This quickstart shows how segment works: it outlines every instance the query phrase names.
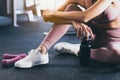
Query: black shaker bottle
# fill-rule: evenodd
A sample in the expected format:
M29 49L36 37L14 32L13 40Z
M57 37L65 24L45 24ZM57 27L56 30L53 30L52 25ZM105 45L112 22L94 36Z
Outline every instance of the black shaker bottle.
M80 49L78 53L79 61L80 61L80 65L85 66L89 66L90 64L90 60L91 60L90 56L91 50L91 41L90 36L88 40L86 36L83 36L82 40L81 41Z

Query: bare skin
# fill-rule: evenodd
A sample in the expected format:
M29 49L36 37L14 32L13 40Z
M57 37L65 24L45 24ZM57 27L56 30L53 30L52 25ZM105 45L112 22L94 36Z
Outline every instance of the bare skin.
M99 0L97 1L92 5L93 4L88 1L92 1L90 0L84 0L87 2L82 5L86 5L85 6L84 8L88 9L82 12L78 11L72 11L68 12L58 11L45 10L43 13L43 16L44 18L49 20L51 18L60 18L65 19L78 21L82 22L86 22L96 17L102 13L109 5L113 5L111 4L113 1L114 0L107 1L109 0ZM73 4L72 2L71 4ZM90 14L92 15L89 15Z
M80 33L84 32L81 30L85 29L83 30L87 33L85 34L90 33L91 36L93 36L92 32L91 31L88 27L88 26L83 23L85 23L94 18L96 18L108 7L112 8L117 7L119 7L120 3L120 1L118 0L97 0L93 5L92 0L66 0L66 2L59 8L57 8L59 9L55 11L49 10L45 10L43 13L43 17L46 22L51 22L59 24L73 24L75 29L76 29L77 33L78 33L78 37L82 36L81 35ZM85 11L74 11L64 12L65 8L70 4L73 4L80 5L86 9ZM100 27L106 26L106 25L108 26L103 28L118 28L116 27L120 26L120 23L118 23L120 19L119 17L118 19L116 19L112 21L108 24L105 24L93 23L99 26ZM37 47L42 49L40 49L40 52L45 53L47 52L47 49L43 46L45 45L41 45L39 46ZM74 14L76 15L73 15Z

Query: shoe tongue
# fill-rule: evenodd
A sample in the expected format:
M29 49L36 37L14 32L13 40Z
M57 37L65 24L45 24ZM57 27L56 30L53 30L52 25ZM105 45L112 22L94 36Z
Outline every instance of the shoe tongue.
M36 50L30 50L32 51L28 52L28 58L31 59L34 57L35 57L35 55L39 53L38 50L34 49Z
M33 56L37 54L40 54L39 50L37 49L33 50L32 50L29 52L27 53L31 56Z
M36 54L37 51L32 49L32 50L28 52L29 55L33 55Z

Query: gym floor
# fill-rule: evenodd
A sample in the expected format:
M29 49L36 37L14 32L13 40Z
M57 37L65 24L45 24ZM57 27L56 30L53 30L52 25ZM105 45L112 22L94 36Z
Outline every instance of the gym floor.
M120 80L120 66L106 64L95 61L92 62L92 66L88 67L84 67L79 64L79 62L78 57L74 56L75 55L61 54L55 52L53 47L51 47L49 51L49 56L50 60L49 64L40 66L38 66L28 69L22 69L16 68L12 65L4 68L0 62L0 80ZM18 18L18 22L19 27L14 27L8 24L10 21L5 20L5 22L2 20L0 20L4 22L4 24L2 23L0 23L0 60L2 60L2 57L4 53L17 54L24 53L28 54L26 53L31 49L32 49L36 48L43 39L46 36L42 33L45 32L47 32L50 28L52 24L53 23L45 23L42 19L37 17L35 22L27 22L26 18L24 16ZM73 43L77 43L81 42L77 39L76 34L67 34L65 35L56 43L65 41L67 42Z

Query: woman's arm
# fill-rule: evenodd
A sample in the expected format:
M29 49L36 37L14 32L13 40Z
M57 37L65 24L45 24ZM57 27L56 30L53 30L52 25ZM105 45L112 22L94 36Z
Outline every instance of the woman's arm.
M54 11L50 10L44 10L43 14L42 15L44 19L44 21L49 22L57 23L66 24L71 24L71 20L70 19L66 19L55 17L52 16L52 15ZM66 0L66 2L57 9L57 11L64 12L64 11L69 4L76 4L77 5L78 4L82 6L82 7L86 7L85 6L84 0Z
M53 13L49 15L49 12L47 16L47 14L44 16L48 17L51 17L52 15L52 17L65 19L78 21L83 22L87 22L92 19L101 14L113 1L114 0L97 0L93 5L86 10L82 12L78 11L73 11L65 12L57 11L51 12Z
M44 10L42 15L44 20L44 21L49 22L47 21L52 22L59 24L62 24L60 23L65 24L71 24L71 21L67 19L58 18L51 16L50 15L55 11L49 10ZM58 11L64 12L66 8L69 4L77 4L77 0L66 0L66 2L60 6L57 10ZM46 16L49 15L49 17ZM82 2L81 3L82 5Z
M71 24L72 21L67 19L56 18L52 18L48 19L44 18L44 21L47 22L52 22L56 24Z

